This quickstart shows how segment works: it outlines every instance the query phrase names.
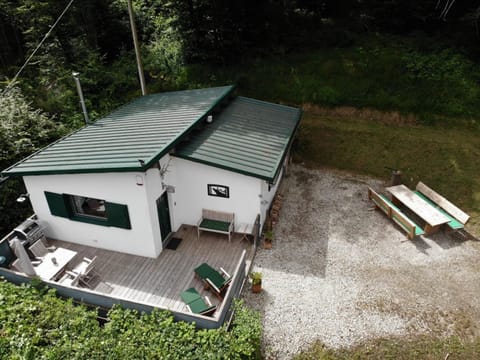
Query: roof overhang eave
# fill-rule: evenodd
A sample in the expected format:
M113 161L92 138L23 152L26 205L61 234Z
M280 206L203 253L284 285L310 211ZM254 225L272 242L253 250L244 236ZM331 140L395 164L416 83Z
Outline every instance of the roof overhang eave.
M277 163L275 172L273 177L270 183L274 184L277 180L281 170L286 157L290 152L292 145L298 131L299 125L303 114L303 110L299 109L298 115L297 116L296 123L288 142L280 158L280 161Z
M56 175L69 174L76 174L99 173L126 172L144 172L149 168L146 166L140 166L136 167L124 167L114 168L116 167L108 168L89 168L77 169L55 170L35 171L31 171L27 170L23 171L7 172L9 173L2 172L3 177L4 176L14 177L27 176Z
M223 165L216 163L185 155L177 154L172 155L172 156L183 159L202 164L229 171L237 173L251 177L253 177L270 182L274 180L274 177L251 172Z

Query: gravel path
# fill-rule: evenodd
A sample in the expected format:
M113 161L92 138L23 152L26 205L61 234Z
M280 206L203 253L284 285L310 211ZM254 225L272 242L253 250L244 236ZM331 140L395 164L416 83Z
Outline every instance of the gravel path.
M317 340L330 347L344 347L377 337L429 333L440 336L454 334L465 336L479 334L478 324L480 319L480 244L475 242L457 242L441 233L411 241L383 214L375 210L367 197L367 186L383 191L383 184L375 179L326 170L308 170L300 166L293 166L285 185L286 191L279 223L274 230L275 238L272 250L259 249L254 262L254 270L263 272L263 293L253 295L247 288L243 295L248 304L262 313L264 326L263 351L267 359L288 359Z

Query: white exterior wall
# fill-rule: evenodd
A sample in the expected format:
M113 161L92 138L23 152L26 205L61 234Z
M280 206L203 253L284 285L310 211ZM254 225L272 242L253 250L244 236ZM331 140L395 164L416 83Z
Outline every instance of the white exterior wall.
M175 185L175 192L169 200L171 212L174 220L172 227L175 231L183 224L196 225L202 215L202 208L219 211L234 212L236 224L243 223L253 223L260 210L261 179L259 179L179 158L172 157L171 168L166 177L168 184ZM225 185L229 187L230 198L207 196L207 184Z
M46 225L46 235L51 238L58 239L75 243L148 257L157 257L161 250L161 244L158 225L158 219L156 221L152 218L152 210L151 197L156 191L153 179L155 169L151 169L146 173L109 173L27 176L23 177L34 210L42 225ZM111 202L127 205L131 224L131 229L103 226L80 222L61 217L51 215L44 191L77 195L101 199ZM143 185L137 185L137 180L143 180ZM156 224L156 228L151 224ZM154 213L156 217L156 208Z
M143 173L107 173L25 176L24 181L28 191L33 208L42 225L46 225L46 235L51 238L111 250L149 257L157 257L162 250L162 241L156 201L164 192L167 185L173 186L175 191L168 194L170 217L172 231L177 231L182 224L196 225L200 218L203 208L207 209L235 213L236 230L240 223L253 223L257 215L261 213L261 226L264 223L267 211L278 187L283 171L277 183L268 190L268 183L263 180L210 166L166 155L159 162L159 167L167 170L162 177L160 168L152 168ZM132 229L125 229L80 222L61 217L51 215L45 195L45 191L90 197L127 205ZM214 197L207 194L207 184L217 184L229 187L229 198Z

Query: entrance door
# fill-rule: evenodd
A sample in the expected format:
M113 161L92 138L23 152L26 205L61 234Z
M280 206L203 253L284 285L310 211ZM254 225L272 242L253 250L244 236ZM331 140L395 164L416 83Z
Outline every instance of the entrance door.
M168 198L167 192L164 192L160 198L158 198L156 202L157 206L157 210L160 227L162 242L164 243L171 231L170 215L169 211Z

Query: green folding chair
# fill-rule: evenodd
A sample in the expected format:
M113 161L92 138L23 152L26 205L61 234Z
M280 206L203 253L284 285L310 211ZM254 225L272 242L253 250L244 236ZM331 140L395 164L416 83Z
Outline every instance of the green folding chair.
M224 292L228 286L232 279L232 278L224 269L220 267L221 273L216 270L206 263L202 263L201 265L194 269L196 276L204 282L207 288L210 288L214 293L214 294L220 298L222 298Z
M212 304L208 298L209 297L205 297L205 300L202 298L196 289L192 287L182 292L180 295L182 299L186 305L188 310L193 313L197 314L206 315L212 315L216 309L216 305L212 305Z

